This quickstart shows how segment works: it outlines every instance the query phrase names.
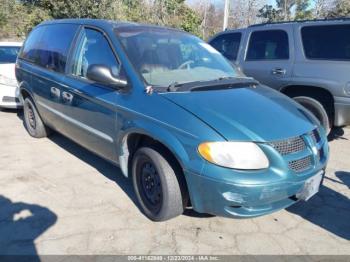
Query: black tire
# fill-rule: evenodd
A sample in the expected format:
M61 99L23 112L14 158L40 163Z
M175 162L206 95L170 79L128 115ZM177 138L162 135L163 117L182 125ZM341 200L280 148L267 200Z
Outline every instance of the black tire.
M132 177L134 190L140 206L144 214L150 219L154 221L163 221L168 220L182 214L186 206L186 197L180 175L171 165L167 160L166 154L156 147L142 147L137 150L133 158L132 167Z
M36 138L40 138L47 137L50 133L50 129L44 125L44 124L37 110L33 101L30 97L28 97L24 99L23 107L24 121L24 125L26 129L31 136Z
M297 96L292 98L299 103L307 109L318 119L325 130L327 135L330 133L331 127L332 126L326 109L324 107L320 102L313 98L305 96Z

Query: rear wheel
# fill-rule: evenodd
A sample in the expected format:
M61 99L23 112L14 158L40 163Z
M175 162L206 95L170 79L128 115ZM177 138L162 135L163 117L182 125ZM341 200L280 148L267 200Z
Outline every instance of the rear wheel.
M23 108L24 118L24 124L28 132L32 137L39 138L47 137L49 135L50 131L44 124L36 108L32 99L28 97L24 100Z
M186 204L184 200L184 190L180 181L181 177L173 167L170 164L167 160L167 156L159 148L153 147L143 147L138 149L133 158L132 169L132 177L134 189L138 200L142 210L147 217L154 221L164 221L173 218L183 213Z
M327 111L323 105L320 102L313 98L305 96L297 96L292 98L299 103L307 109L319 120L321 124L324 128L327 134L329 134L332 125L330 122L329 115L328 117Z

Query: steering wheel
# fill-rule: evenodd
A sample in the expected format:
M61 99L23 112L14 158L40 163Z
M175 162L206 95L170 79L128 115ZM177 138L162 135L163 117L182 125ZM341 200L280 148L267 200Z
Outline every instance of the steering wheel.
M181 64L178 68L179 69L187 69L187 70L191 69L191 66L190 65L196 62L192 61L194 60L189 60Z

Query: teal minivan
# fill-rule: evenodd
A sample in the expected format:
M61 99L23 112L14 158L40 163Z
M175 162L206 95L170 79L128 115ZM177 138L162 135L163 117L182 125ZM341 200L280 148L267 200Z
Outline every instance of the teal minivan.
M193 35L174 29L148 25L100 20L78 19L45 22L33 29L24 44L16 64L16 74L24 107L24 124L29 134L35 138L47 137L52 130L59 132L96 154L119 166L124 175L131 178L140 208L147 217L155 221L163 221L182 214L186 208L192 208L198 212L230 217L252 217L267 214L287 207L301 200L307 200L317 193L322 182L328 157L328 146L325 133L318 121L310 112L286 96L243 75L212 47Z

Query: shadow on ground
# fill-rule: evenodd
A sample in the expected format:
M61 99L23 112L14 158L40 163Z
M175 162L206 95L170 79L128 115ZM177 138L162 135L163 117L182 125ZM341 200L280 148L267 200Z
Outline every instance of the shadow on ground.
M11 255L26 255L30 256L30 261L40 261L35 247L34 240L49 228L56 223L57 217L53 212L46 208L38 205L19 202L13 202L9 199L1 195L0 196L0 261L10 261ZM17 258L13 258L14 262Z
M122 174L120 168L105 160L87 150L74 142L63 136L57 133L53 133L49 138L54 143L94 168L100 173L112 181L114 181L128 196L137 206L137 201L136 196L133 189L131 181Z
M344 137L344 135L345 133L343 128L341 127L333 127L331 131L328 136L328 141L330 142L334 140L348 140L348 139Z
M338 236L347 240L350 240L350 199L342 194L326 186L322 186L319 193L312 198L307 202L300 202L287 209L289 212L293 213L326 230ZM338 181L331 178L325 177L326 180L330 180L334 183L338 183L344 185L350 189L350 172L338 171L334 173L339 180Z

